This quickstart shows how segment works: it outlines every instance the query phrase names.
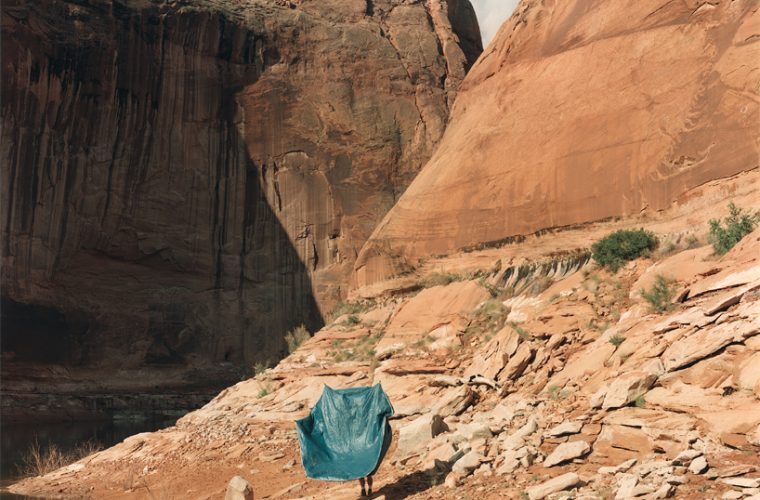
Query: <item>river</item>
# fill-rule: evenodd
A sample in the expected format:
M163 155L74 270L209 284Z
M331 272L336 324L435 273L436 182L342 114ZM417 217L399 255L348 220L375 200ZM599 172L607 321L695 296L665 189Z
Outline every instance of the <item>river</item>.
M22 477L20 469L23 465L23 459L36 440L42 449L54 444L64 451L69 451L88 441L94 442L104 448L114 445L135 434L153 431L173 425L177 419L149 418L138 420L122 420L24 424L20 423L6 424L0 423L0 489L0 499L5 500L30 498L11 494L3 491L8 486Z

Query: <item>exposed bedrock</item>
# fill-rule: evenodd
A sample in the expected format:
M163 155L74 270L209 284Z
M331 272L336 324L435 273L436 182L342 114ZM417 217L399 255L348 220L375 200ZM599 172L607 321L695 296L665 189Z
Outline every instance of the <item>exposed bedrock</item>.
M424 258L463 249L519 240L519 236L616 217L650 215L686 200L686 192L699 197L699 186L759 168L760 160L759 124L760 120L760 11L756 0L671 2L664 0L625 1L621 0L523 0L467 76L461 88L444 137L434 155L366 243L356 264L356 281L362 286L408 270Z
M13 0L2 5L2 85L3 341L4 366L23 370L25 362L101 370L102 383L126 370L149 366L198 380L207 369L210 383L227 383L256 361L276 361L284 353L284 333L302 323L313 331L322 325L322 318L345 293L344 282L364 241L430 155L442 134L457 87L481 50L477 23L468 0L370 1L201 0L192 2Z

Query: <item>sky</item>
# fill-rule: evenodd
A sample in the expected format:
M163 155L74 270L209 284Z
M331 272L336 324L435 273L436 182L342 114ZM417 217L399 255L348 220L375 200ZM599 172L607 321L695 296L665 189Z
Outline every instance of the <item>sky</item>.
M502 24L511 14L515 8L519 0L471 0L477 14L483 39L484 47L488 44L496 33Z

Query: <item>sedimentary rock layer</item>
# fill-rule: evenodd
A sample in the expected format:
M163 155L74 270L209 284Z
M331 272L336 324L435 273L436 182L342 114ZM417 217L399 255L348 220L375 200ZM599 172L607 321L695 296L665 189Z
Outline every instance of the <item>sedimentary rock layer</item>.
M443 140L432 158L371 237L356 265L358 284L370 283L414 266L420 257L440 254L534 232L613 217L653 213L679 201L682 194L709 181L758 168L760 152L760 14L756 0L714 2L650 0L631 2L620 0L523 1L464 81Z
M341 286L367 236L428 158L441 137L456 90L481 49L477 22L468 0L366 1L199 0L194 2L33 0L4 2L2 17L2 93L3 331L5 355L19 361L108 367L171 366L198 369L206 364L239 365L281 357L284 333L302 322L314 332L344 291Z

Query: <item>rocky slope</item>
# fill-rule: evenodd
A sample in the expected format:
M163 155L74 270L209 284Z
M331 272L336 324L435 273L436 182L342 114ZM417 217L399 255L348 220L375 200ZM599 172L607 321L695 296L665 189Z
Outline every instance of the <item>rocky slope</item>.
M465 79L443 140L430 161L373 234L356 263L357 283L362 286L409 270L425 258L465 248L503 242L544 230L623 216L652 214L682 201L685 193L708 182L759 169L758 124L760 120L760 11L756 1L671 1L577 0L562 2L531 0L521 4Z
M3 337L5 385L39 392L44 376L87 390L145 390L239 380L238 368L281 357L284 333L303 322L314 332L345 291L344 282L365 239L429 156L442 135L452 101L467 70L482 50L477 22L468 0L334 0L72 1L5 1L2 14L2 60Z
M760 229L749 235L726 256L716 257L710 246L703 246L705 225L682 232L658 233L667 248L648 259L633 262L615 274L599 269L578 251L561 257L548 251L563 241L548 236L544 256L513 266L514 246L476 253L479 264L440 280L443 271L417 276L417 290L355 302L350 314L338 318L273 369L227 389L205 407L182 418L174 428L138 436L56 472L14 485L13 492L50 496L108 498L221 498L231 477L240 475L251 483L257 498L357 498L358 486L307 481L300 466L293 420L305 415L321 394L322 386L347 387L381 383L395 405L394 444L376 479L376 491L387 498L560 498L562 491L577 498L757 498L760 493L760 258ZM680 294L670 310L657 313L641 295L658 274L671 278ZM606 232L616 227L604 224L596 230Z

